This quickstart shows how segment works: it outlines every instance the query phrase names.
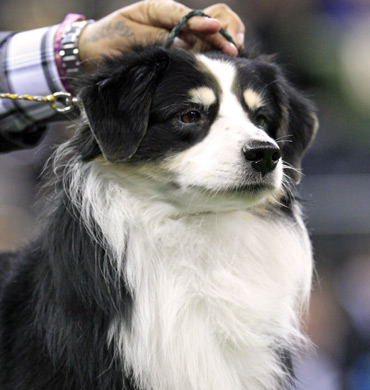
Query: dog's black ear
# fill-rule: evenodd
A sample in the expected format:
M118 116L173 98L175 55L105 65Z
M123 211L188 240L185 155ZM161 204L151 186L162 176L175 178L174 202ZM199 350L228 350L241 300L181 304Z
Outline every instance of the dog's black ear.
M149 51L135 52L129 53L126 58L111 60L104 67L91 77L87 85L81 91L80 96L87 120L102 153L109 162L123 162L134 155L147 131L150 109L153 96L157 86L168 65L169 57L165 50L158 47Z
M285 170L286 174L290 177L297 183L301 180L301 161L306 150L315 136L318 126L318 120L316 114L316 110L311 101L305 97L297 90L285 79L281 79L280 85L284 95L283 102L283 121L282 126L277 135L277 139L282 141L279 143L282 153L283 160L286 164Z

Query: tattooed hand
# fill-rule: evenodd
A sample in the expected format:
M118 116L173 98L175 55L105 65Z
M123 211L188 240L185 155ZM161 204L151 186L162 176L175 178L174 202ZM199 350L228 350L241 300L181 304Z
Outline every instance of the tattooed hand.
M114 55L133 44L142 43L166 39L170 31L184 15L192 10L185 6L172 0L146 0L123 8L98 21L87 25L81 34L79 42L80 56L84 68L88 71L92 71L102 55ZM212 46L220 49L226 53L236 55L238 49L244 44L244 26L239 17L225 4L217 4L203 10L213 18L195 17L189 20L179 38L175 40L175 46L194 49L198 51L205 50ZM235 41L237 48L218 33L221 27L226 28Z

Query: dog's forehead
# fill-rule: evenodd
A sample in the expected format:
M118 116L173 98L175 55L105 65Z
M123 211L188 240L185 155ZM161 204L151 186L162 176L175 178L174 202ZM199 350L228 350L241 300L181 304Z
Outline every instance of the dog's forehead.
M224 94L233 95L240 103L244 103L250 110L255 111L266 103L266 97L270 80L265 81L263 73L257 64L252 61L219 56L214 57L203 54L175 53L171 58L170 64L160 84L158 85L156 95L154 99L154 108L167 106L175 103L184 101L201 105L207 107L219 101Z
M265 105L269 91L269 85L271 82L271 75L264 74L263 67L259 66L257 62L247 60L230 58L213 58L200 54L196 56L200 65L199 68L203 68L203 71L208 72L215 80L220 93L232 94L244 103L249 110L256 111ZM208 95L204 94L205 98Z

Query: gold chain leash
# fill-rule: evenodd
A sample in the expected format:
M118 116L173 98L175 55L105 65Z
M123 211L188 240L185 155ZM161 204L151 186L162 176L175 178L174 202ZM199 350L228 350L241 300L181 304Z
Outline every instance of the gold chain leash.
M25 100L37 102L41 102L48 103L51 108L57 112L66 114L72 111L78 103L78 98L74 97L68 92L56 92L52 94L45 96L35 96L24 94L16 94L0 92L0 98L5 98L15 100Z

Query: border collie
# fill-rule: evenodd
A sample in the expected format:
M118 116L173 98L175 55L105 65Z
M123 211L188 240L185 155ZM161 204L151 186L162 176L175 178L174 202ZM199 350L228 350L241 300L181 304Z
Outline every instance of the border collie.
M306 341L300 330L301 315L307 304L311 288L312 258L310 242L293 189L300 176L300 161L316 130L317 122L312 104L289 83L278 66L267 58L247 55L234 58L220 53L197 54L187 51L152 46L132 49L121 58L108 60L95 74L86 78L80 93L82 121L75 135L59 147L48 163L40 234L37 240L19 253L1 255L0 352L0 390L273 390L290 388L292 380L291 354Z

